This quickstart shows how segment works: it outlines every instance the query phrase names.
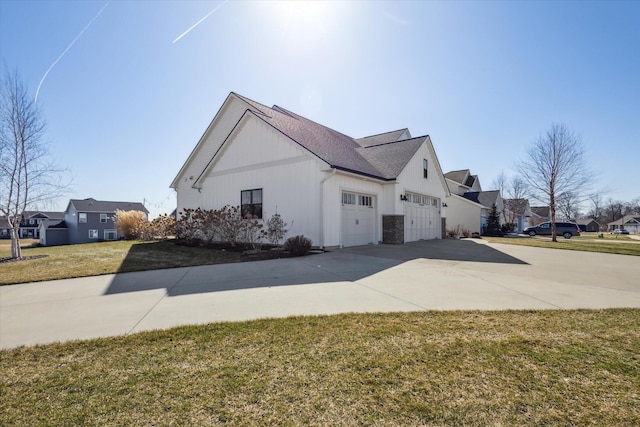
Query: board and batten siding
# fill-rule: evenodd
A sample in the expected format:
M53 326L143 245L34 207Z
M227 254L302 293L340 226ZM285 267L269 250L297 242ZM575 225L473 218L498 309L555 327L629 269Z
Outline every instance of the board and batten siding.
M465 228L471 232L481 232L481 226L482 206L472 202L460 196L453 194L445 199L448 206L447 211L447 227L449 230L453 230L457 227Z
M237 206L241 204L241 190L262 189L263 215L264 223L277 212L288 225L287 236L304 235L318 245L320 241L319 231L320 227L319 183L324 176L320 169L323 163L312 156L306 151L267 124L254 117L247 117L240 125L222 150L203 181L198 206L204 209L219 209L226 205Z
M238 121L244 113L250 107L245 103L232 95L228 99L205 132L200 142L196 147L191 155L185 168L177 179L177 203L178 213L187 208L194 208L200 207L201 197L197 189L192 188L193 183L199 176L213 157Z
M399 174L398 179L399 184L396 188L396 192L394 200L399 200L402 193L409 192L430 196L439 199L439 207L445 199L446 193L439 172L436 167L436 161L426 141L417 151L402 172ZM423 161L425 158L428 162L428 177L425 179L423 175ZM402 203L395 203L396 209L395 214L403 214L403 207Z
M376 231L374 243L377 243L382 240L382 233L381 214L385 213L389 208L386 204L385 192L391 192L390 188L396 184L387 184L369 179L342 174L338 172L324 183L323 187L324 209L324 245L329 247L342 245L342 191L373 196L375 200L373 209L375 210Z

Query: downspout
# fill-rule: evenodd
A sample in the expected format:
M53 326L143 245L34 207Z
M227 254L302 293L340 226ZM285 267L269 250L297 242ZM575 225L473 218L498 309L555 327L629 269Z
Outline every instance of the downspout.
M336 168L332 168L332 172L327 176L323 178L320 182L320 243L319 245L320 249L324 249L324 197L323 195L324 191L323 186L326 181L333 176L337 172Z

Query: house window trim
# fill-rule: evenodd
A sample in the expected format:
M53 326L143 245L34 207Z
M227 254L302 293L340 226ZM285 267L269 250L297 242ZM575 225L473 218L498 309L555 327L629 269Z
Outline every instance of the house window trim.
M263 219L263 205L264 195L263 188L252 188L254 189L241 190L240 202L241 210L241 214L243 218L248 214L254 215L255 219ZM259 191L260 197L260 202L255 204L254 199L254 192ZM250 203L243 203L243 195L248 192L250 199ZM250 207L246 213L245 211L245 205ZM256 208L257 204L260 207ZM259 209L260 212L255 212Z
M103 233L104 239L106 241L111 241L118 240L117 230L113 229L105 229ZM109 239L107 236L108 233L113 233L113 235L116 236L112 239Z
M78 214L78 223L86 223L88 222L87 213L81 212L79 213Z
M423 159L423 177L424 179L428 179L428 161L427 159Z
M92 240L96 240L99 239L99 234L98 229L89 229L88 232L88 238Z
M107 223L108 221L108 215L105 213L101 213L100 216L100 223Z

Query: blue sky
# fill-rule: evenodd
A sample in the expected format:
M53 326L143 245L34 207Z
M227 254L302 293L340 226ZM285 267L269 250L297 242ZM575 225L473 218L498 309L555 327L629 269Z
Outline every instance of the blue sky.
M175 209L175 196L170 183L231 90L267 105L277 104L355 138L408 127L414 136L431 135L443 171L470 168L487 191L500 171L511 174L516 161L524 155L527 145L554 122L563 123L581 136L591 167L599 173L595 188L607 190L605 197L629 201L640 196L636 174L640 164L640 1L351 2L316 2L126 1L1 1L0 6L0 56L5 66L17 70L35 98L47 120L51 151L60 164L70 169L74 181L68 197L145 202L153 216ZM67 198L51 208L65 209Z

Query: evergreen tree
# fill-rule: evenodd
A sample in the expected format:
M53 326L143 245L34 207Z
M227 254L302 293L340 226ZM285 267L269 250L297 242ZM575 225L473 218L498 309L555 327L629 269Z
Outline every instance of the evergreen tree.
M497 211L497 207L494 203L487 219L487 226L485 231L485 235L492 236L501 236L502 234L501 227L499 221L499 215Z

